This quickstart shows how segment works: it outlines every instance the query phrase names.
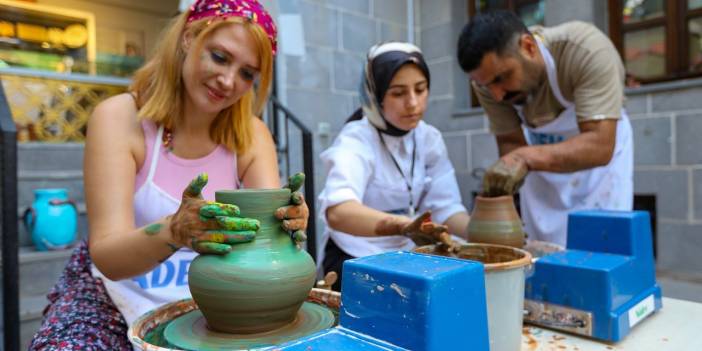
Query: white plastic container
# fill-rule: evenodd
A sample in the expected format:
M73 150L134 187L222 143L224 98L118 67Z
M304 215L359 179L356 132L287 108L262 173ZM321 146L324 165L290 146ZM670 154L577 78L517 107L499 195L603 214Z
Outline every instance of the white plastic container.
M459 253L449 255L445 252L436 250L435 245L423 246L415 249L416 252L456 257L484 263L485 270L485 278L486 300L488 316L488 327L491 351L519 351L521 347L521 339L524 304L523 305L525 280L530 271L531 265L531 256L529 252L511 247L499 245L472 243L460 246Z

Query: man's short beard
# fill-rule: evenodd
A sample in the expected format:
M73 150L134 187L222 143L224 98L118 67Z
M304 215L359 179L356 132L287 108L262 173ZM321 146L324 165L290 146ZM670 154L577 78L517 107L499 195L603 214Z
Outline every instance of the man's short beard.
M522 86L520 90L527 95L530 95L534 93L542 83L543 79L543 67L542 67L536 63L530 61L523 57L521 53L516 53L516 57L522 67L523 77Z

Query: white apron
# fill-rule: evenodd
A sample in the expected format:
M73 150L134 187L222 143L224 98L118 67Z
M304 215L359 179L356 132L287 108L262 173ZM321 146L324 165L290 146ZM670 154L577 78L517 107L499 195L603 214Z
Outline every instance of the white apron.
M92 269L93 276L101 278L110 297L124 317L130 327L134 320L143 314L166 303L191 297L188 285L188 268L197 253L188 248L181 248L158 266L143 275L118 281L113 281L105 277L93 264ZM154 142L152 159L146 181L136 192L134 196L135 224L137 228L156 221L165 216L175 213L179 207L180 201L174 198L154 183L153 179L159 158L163 131L163 127L160 127Z
M529 172L520 191L521 214L525 231L530 239L542 240L565 246L567 235L567 217L569 212L586 209L632 210L633 204L633 142L630 122L623 107L617 124L615 149L609 163L605 166L569 173L558 173L539 171ZM534 128L529 127L522 112L522 107L514 105L521 119L527 142L531 145L550 144L561 142L580 133L574 104L564 98L559 88L555 63L549 51L541 42L537 40L538 45L545 62L549 84L554 95L565 109L556 119L542 126Z

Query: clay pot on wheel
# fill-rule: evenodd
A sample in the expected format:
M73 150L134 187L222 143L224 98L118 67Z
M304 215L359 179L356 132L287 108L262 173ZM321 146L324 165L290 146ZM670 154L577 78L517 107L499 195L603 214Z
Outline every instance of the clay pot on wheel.
M293 321L314 283L315 277L315 264L307 252L298 248L288 234L281 227L280 221L274 217L274 210L289 203L291 194L289 189L217 191L215 197L217 202L239 205L242 217L256 218L262 223L254 241L235 245L230 253L223 255L200 255L194 259L189 268L189 285L192 296L205 317L208 327L216 331L238 334L259 333L279 328Z
M489 197L477 196L475 202L468 228L468 236L470 242L504 245L519 248L523 247L525 239L521 220L516 210L513 197L511 196Z

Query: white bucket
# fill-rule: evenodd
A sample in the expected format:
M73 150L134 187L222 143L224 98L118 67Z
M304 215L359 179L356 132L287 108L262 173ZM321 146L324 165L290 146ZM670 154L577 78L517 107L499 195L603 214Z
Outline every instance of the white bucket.
M450 256L482 262L485 268L485 283L488 320L488 327L491 351L519 351L521 347L522 326L524 305L524 286L528 271L531 265L531 256L529 252L511 247L499 245L473 243L460 246L459 252ZM415 248L416 252L442 255L447 256L446 252L436 251L434 245Z

